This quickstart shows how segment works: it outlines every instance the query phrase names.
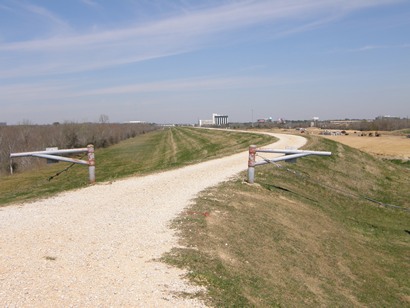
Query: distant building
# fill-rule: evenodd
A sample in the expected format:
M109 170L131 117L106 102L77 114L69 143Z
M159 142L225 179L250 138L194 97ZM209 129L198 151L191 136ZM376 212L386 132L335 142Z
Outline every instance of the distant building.
M228 116L226 115L221 115L213 114L213 118L214 124L215 125L219 126L228 124Z
M228 120L228 116L226 115L212 114L212 120L199 120L199 126L210 126L214 125L219 126L227 125L229 123Z
M400 117L388 115L383 115L385 116L380 116L376 117L376 120L389 119L400 119Z
M313 117L313 121L312 121L310 126L313 127L317 126L318 120L319 122L319 117Z
M257 123L265 123L270 122L268 123L272 122L272 117L268 117L270 118L265 118L257 119Z
M7 123L5 122L0 122L0 126L7 126Z
M212 125L214 124L213 120L199 120L199 126L203 126Z
M358 123L362 122L362 120L332 120L328 122L331 124L337 126L342 126L346 127L351 124ZM371 119L370 121L372 121Z

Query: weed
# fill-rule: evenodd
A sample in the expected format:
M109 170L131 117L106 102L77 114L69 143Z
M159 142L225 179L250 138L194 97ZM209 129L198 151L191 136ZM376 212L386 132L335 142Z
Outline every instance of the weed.
M54 261L58 258L50 256L49 256L45 256L44 259L50 261Z

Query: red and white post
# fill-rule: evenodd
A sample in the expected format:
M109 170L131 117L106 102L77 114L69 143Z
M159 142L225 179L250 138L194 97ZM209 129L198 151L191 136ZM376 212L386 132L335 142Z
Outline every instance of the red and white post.
M94 184L95 182L95 163L94 146L91 144L90 143L87 147L88 160L89 170L89 178L90 184Z
M253 184L254 182L255 167L255 163L256 149L257 149L256 145L250 145L249 148L248 168L248 183Z

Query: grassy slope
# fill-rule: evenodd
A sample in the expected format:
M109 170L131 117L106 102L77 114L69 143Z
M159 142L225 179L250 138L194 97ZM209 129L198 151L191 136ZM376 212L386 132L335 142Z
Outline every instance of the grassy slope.
M264 143L272 142L272 137L260 135L221 131L202 130L190 128L173 128L153 132L130 139L108 148L102 149L96 149L96 172L97 182L108 181L127 176L145 174L177 167L241 151L245 151L251 142ZM80 165L75 165L67 172L62 173L49 182L48 178L70 165L66 163L59 163L43 167L39 169L0 178L0 206L13 202L17 202L51 195L65 190L83 187L88 185L88 168Z
M409 168L377 159L369 155L344 145L317 137L311 137L307 149L333 151L332 157L311 157L299 159L297 164L282 164L298 172L295 174L271 165L256 167L256 184L251 186L243 182L244 174L239 178L202 193L190 210L175 221L175 227L181 232L183 248L175 249L164 258L168 263L190 269L189 277L196 282L207 286L209 291L205 298L209 304L217 306L364 306L402 307L410 305L410 282L409 278L410 250L410 211L382 207L363 198L365 196L410 209Z

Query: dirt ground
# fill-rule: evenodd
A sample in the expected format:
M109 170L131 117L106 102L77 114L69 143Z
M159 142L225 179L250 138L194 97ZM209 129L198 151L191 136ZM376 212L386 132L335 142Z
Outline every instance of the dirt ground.
M393 135L384 132L380 132L381 135L378 137L374 137L374 131L372 137L366 136L359 136L359 132L354 133L354 131L350 131L348 135L341 135L331 136L323 135L323 137L336 141L361 150L369 153L388 158L403 159L410 160L410 139L405 136L401 136ZM312 131L308 133L318 134L318 131Z

